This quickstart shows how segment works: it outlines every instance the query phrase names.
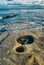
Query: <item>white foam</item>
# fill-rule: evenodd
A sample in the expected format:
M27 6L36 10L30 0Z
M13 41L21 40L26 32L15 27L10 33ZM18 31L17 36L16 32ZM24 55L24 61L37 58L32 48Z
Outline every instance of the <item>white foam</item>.
M0 17L1 20L3 18L1 17Z

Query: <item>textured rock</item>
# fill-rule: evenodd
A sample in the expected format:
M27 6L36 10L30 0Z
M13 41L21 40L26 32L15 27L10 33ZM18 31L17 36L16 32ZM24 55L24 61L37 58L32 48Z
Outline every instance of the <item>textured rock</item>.
M5 38L8 35L5 33L5 34L4 33L2 37L0 37L0 38L2 38L2 39L5 38L5 39L2 41L2 45L0 46L0 65L44 65L44 32L43 31L44 31L44 28L41 27L40 28L34 28L28 24L23 24L23 23L10 24L7 28L9 35L7 38ZM24 43L23 45L22 44L20 44L21 42L19 42L16 40L21 37L28 36L30 35L34 37L34 41L32 42L32 44L28 44L28 42L26 44L23 42ZM19 27L19 28L15 29L16 27ZM25 40L25 41L27 41ZM6 36L5 35L6 35ZM4 37L5 36L5 37ZM24 39L23 39L24 40ZM22 40L21 40L22 41Z
M8 36L8 32L7 31L3 33L2 34L1 36L0 34L0 43Z

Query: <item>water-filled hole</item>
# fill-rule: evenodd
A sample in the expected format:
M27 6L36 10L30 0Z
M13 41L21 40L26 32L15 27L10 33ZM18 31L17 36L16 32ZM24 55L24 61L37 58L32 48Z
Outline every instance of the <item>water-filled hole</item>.
M34 41L34 37L30 35L26 35L28 36L23 36L17 39L17 42L21 44L32 44Z
M24 52L24 47L20 46L21 47L17 47L16 50L18 52Z

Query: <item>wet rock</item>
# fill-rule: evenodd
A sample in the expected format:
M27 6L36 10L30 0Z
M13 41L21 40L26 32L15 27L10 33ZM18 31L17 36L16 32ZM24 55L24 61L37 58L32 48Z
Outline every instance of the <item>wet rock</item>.
M4 16L3 19L7 19L10 18L17 16L17 14L12 14L10 15Z
M2 41L4 41L8 35L8 32L7 31L5 32L1 35L0 36L0 43L1 45Z
M6 31L5 27L4 29L3 27L0 31L2 33Z

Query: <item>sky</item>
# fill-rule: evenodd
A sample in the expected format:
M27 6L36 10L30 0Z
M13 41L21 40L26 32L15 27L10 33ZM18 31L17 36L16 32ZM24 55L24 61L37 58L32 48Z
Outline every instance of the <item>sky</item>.
M39 4L42 2L44 4L43 2L44 0L0 0L0 4L10 4L8 3L12 4L15 3L26 4L30 4L34 3Z

